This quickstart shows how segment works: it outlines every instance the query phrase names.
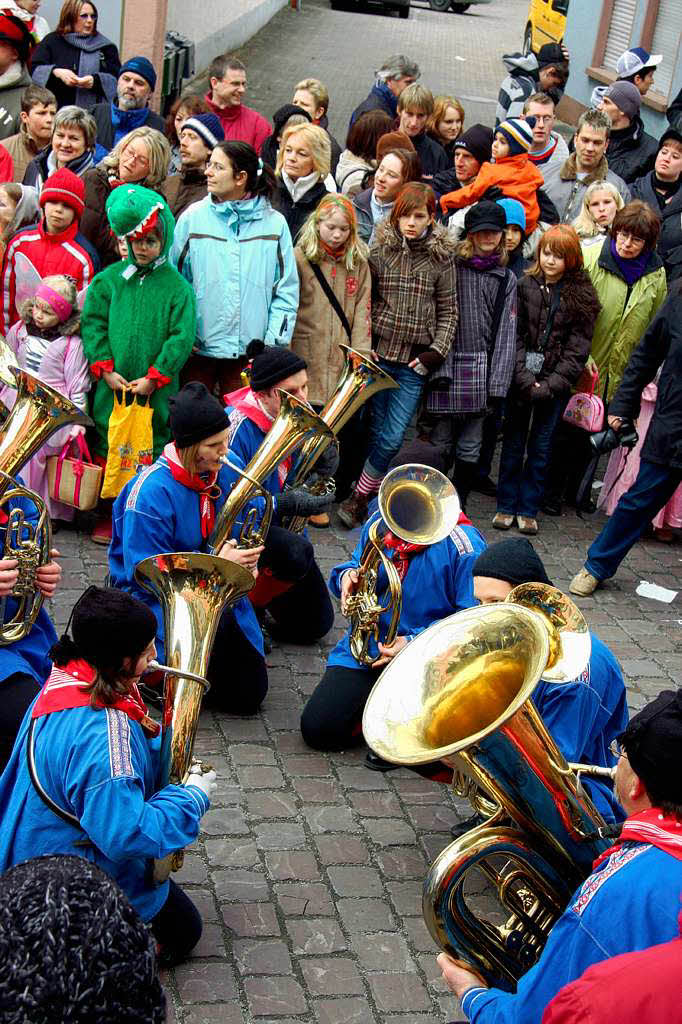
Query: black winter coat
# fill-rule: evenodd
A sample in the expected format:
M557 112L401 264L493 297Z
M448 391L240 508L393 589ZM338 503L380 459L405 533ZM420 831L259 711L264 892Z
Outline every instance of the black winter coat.
M644 201L661 217L662 225L657 247L658 253L663 261L665 267L668 283L682 278L682 185L667 203L661 208L654 186L654 171L634 181L631 187L632 198Z
M396 117L395 101L392 106L387 97L382 89L375 85L372 88L366 99L359 104L352 113L349 125L349 129L358 117L367 112L374 110L382 110L392 118Z
M36 46L31 58L31 70L33 74L39 66L51 66L55 69L66 69L78 74L79 70L81 51L56 32L51 32ZM76 88L67 85L51 73L45 84L48 89L54 93L58 108L76 103ZM121 68L118 50L115 44L109 43L99 51L101 71L117 79ZM107 98L99 80L98 74L94 74L94 86L92 90L93 104L102 101Z
M609 407L609 414L627 420L634 420L639 414L642 391L647 384L653 381L661 363L662 367L657 386L658 392L653 414L641 453L641 459L682 471L682 294L679 283L662 306L632 353L619 387Z
M443 147L424 132L410 139L420 160L422 176L429 179L438 172L448 170L452 165L452 161L447 155Z
M278 178L278 190L273 199L272 204L285 218L289 227L293 242L296 244L297 237L307 218L316 208L322 198L328 193L323 181L319 181L296 202L294 202L283 180Z
M653 169L658 148L658 141L645 132L642 119L638 115L627 128L611 132L606 155L609 170L620 177L628 184L645 175Z
M562 280L560 298L549 337L543 351L545 356L542 370L536 375L526 368L526 353L540 351L548 317L553 288L548 296L537 277L526 275L518 283L517 347L513 391L517 400L536 400L562 396L568 393L577 381L590 353L594 326L601 307L597 294L586 272L581 269L572 274L566 274ZM540 387L534 388L536 380Z

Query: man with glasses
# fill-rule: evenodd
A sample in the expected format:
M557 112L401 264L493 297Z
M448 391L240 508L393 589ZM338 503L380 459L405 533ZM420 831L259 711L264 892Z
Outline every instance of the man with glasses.
M560 134L553 131L556 122L554 101L548 93L536 92L527 99L523 106L523 119L534 118L535 122L532 129L533 141L529 151L529 159L543 175L546 189L548 184L557 179L562 166L569 156L568 146Z
M117 94L115 100L96 104L90 111L97 124L97 158L104 156L126 135L135 128L146 126L164 132L164 120L149 108L149 102L156 86L157 77L154 67L146 57L138 56L131 58L121 67L117 84Z
M247 78L245 65L236 58L223 54L214 59L209 68L208 73L210 88L204 99L210 110L221 120L225 141L242 141L252 146L259 155L265 140L271 135L272 129L268 121L256 111L248 107L242 102L247 88Z
M615 656L592 631L590 660L581 674L570 683L552 683L541 679L533 692L532 699L545 724L567 761L609 767L616 763L609 746L628 723L628 713L623 675ZM543 563L528 539L519 537L506 539L487 548L476 560L473 566L474 597L483 605L504 600L514 587L523 583L551 584ZM610 822L622 820L623 811L606 780L583 776L583 784L603 817ZM456 826L458 835L480 822L469 820Z
M589 966L615 956L669 941L679 936L680 893L682 888L682 690L664 691L632 719L618 739L620 744L615 783L616 793L627 815L618 841L598 857L591 874L570 900L569 905L552 929L538 963L520 979L515 994L487 987L476 974L462 967L444 952L437 958L445 980L460 1000L465 1017L474 1024L540 1024L547 1006L562 986L578 978Z

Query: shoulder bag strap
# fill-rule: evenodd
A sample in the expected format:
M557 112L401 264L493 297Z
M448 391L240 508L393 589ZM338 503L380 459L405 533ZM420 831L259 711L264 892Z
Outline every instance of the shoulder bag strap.
M27 741L27 765L30 779L37 794L46 806L61 820L82 832L83 828L78 818L56 804L46 792L38 776L35 761L35 739L34 732L36 719L32 719L28 730ZM92 845L89 839L75 841L75 846L88 846Z
M339 319L348 338L349 344L351 341L351 328L343 309L325 277L320 266L316 263L309 261L311 268L328 300Z
M563 282L559 281L554 287L549 307L548 316L542 337L538 343L540 351L544 351L552 331L554 321L561 297L561 291Z

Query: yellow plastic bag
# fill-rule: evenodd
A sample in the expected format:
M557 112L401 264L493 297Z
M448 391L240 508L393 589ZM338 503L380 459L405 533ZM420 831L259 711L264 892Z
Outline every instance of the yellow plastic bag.
M148 396L139 396L125 391L113 391L114 406L109 420L108 431L108 453L105 473L101 494L101 498L116 498L125 485L139 470L152 463L153 457L152 409L150 405Z

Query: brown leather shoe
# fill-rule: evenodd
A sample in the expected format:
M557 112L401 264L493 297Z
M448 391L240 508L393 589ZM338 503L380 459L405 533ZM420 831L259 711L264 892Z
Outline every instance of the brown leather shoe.
M351 529L363 524L367 516L368 498L354 491L354 492L339 505L338 512L339 518L344 526Z
M319 514L313 515L308 517L308 522L310 526L319 529L327 529L330 525L330 521L328 513L324 512Z

